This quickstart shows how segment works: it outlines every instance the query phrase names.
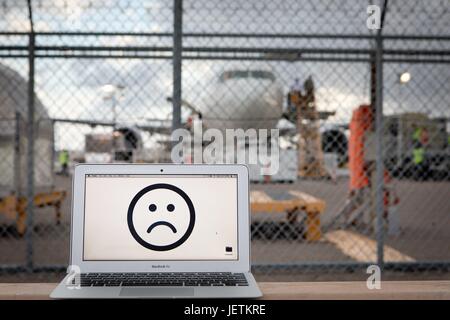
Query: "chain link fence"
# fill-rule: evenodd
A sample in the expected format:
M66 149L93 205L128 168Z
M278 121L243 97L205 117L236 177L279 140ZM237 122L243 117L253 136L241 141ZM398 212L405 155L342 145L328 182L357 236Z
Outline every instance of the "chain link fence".
M307 271L318 274L317 279L345 279L350 271L360 270L363 278L366 265L375 264L396 272L394 278L407 274L423 277L425 271L442 270L447 272L450 265L450 150L449 119L450 7L446 1L374 1L197 1L73 1L69 0L27 1L0 0L0 278L14 281L58 279L68 265L72 173L75 164L85 162L107 163L114 162L153 163L170 162L170 132L180 126L191 129L194 121L201 120L203 129L279 129L280 170L273 176L261 174L261 165L250 164L252 224L252 262L257 278L296 280ZM379 7L381 29L368 29L369 4Z

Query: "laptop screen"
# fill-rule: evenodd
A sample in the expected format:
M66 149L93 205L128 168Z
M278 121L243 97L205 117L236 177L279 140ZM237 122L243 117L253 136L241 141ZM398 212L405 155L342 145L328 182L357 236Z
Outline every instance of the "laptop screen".
M87 174L85 178L85 191L83 257L83 261L185 260L238 260L238 232L237 175L127 175Z

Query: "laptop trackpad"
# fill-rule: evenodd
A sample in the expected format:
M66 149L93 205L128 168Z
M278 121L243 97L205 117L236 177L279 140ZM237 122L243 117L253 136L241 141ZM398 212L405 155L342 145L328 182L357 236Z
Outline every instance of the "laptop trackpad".
M179 296L183 297L190 296L194 296L194 288L166 288L160 287L156 288L136 287L134 288L122 288L119 295L129 297L175 297Z

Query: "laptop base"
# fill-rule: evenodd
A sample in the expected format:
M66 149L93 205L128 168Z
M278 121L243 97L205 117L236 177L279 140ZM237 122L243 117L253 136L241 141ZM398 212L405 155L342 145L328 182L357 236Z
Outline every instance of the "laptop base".
M126 298L137 299L153 299L157 298L161 299L180 298L257 298L263 296L258 287L252 273L244 273L248 281L248 286L222 287L209 286L211 287L192 286L174 287L167 286L161 287L160 286L154 287L82 287L79 289L66 286L66 278L61 282L50 295L51 298L62 299L90 299L117 298L122 299Z

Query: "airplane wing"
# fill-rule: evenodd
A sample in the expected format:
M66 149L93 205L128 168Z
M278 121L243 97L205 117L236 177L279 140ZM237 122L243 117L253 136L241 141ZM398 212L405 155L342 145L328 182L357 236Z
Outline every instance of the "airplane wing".
M192 111L192 113L199 115L201 119L201 113L198 108L193 105L185 100L183 98L181 101L181 106L183 106ZM169 96L166 100L171 103L173 102L173 98Z
M150 133L155 133L166 134L170 135L172 130L171 128L171 124L169 120L159 119L147 119L149 123L137 124L128 125L137 128L143 131L146 131ZM89 120L77 119L55 118L50 119L54 122L66 123L77 124L88 125L92 127L100 126L119 127L127 127L127 125L122 123L118 123L114 124L113 122L107 121Z

